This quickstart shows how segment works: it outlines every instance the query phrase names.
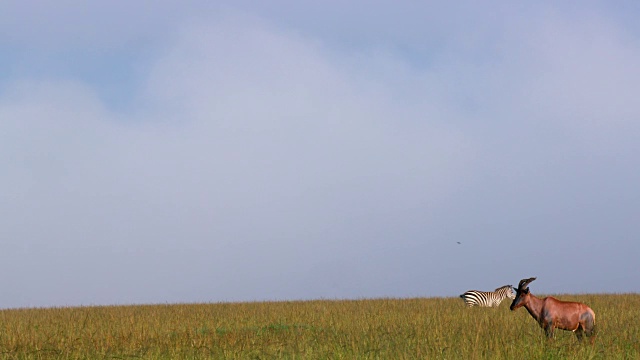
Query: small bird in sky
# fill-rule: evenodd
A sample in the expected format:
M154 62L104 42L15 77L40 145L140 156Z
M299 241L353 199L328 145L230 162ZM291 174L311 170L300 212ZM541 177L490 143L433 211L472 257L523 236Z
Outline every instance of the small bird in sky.
M460 244L462 243L458 241L455 243Z

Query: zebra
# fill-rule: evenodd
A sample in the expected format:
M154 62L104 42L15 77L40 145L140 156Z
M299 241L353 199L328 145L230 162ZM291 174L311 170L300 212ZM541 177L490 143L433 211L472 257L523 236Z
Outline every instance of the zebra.
M516 294L512 285L505 285L498 288L493 292L486 292L475 290L470 290L459 296L464 300L464 301L468 308L476 305L482 307L497 307L506 298L515 299Z

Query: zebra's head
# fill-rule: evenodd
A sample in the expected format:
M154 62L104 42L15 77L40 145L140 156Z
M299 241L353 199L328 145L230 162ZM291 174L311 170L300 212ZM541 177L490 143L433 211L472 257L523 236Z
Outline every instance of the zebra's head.
M513 286L511 285L505 285L501 287L500 287L495 290L495 292L500 293L504 296L512 300L516 298L516 292Z

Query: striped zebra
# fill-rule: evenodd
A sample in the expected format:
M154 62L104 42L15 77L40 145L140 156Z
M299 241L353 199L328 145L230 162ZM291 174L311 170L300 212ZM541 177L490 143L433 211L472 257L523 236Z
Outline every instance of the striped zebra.
M512 285L505 285L498 288L493 292L486 292L475 290L470 290L459 296L464 300L464 301L468 308L476 305L482 307L497 307L506 298L515 299L516 294Z

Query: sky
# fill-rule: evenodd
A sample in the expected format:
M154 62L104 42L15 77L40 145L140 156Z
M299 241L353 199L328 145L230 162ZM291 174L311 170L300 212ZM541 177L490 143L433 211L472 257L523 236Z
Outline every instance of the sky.
M8 0L0 3L0 297L0 308L130 304L456 296L469 289L489 290L535 276L531 292L548 294L640 292L637 263L640 252L640 65L640 4L634 1L538 2L326 1L158 1L138 0L99 2L63 0L57 2Z

